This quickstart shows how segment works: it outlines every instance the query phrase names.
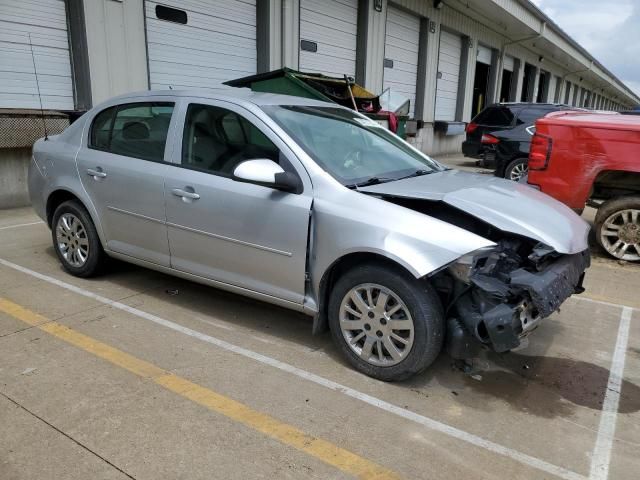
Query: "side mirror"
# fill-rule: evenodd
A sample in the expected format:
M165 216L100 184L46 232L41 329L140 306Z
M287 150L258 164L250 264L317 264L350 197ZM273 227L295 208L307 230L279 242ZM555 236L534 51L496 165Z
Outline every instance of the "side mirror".
M301 183L297 176L292 173L286 171L279 165L275 162L269 159L254 159L244 161L237 165L233 173L233 180L260 185L288 192L299 193L301 189Z

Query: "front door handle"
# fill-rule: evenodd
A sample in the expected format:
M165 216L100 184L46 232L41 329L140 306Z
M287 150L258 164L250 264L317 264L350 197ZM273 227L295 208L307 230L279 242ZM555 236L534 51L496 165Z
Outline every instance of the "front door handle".
M172 188L172 193L177 196L184 198L182 199L187 199L196 200L200 198L200 195L194 192L188 191L182 189L174 188L173 190ZM189 188L191 187L186 187Z
M88 175L93 177L94 179L103 178L107 177L107 173L103 171L101 167L97 167L96 169L87 169L87 171L86 171Z

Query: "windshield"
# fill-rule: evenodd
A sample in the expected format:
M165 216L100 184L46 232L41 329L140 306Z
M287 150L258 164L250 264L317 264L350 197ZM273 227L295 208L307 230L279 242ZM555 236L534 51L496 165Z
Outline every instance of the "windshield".
M352 111L335 107L297 106L264 106L264 110L273 119L324 169L344 185L353 186L396 180L407 176L422 175L447 169L435 161L408 146L398 137L371 119L364 118Z

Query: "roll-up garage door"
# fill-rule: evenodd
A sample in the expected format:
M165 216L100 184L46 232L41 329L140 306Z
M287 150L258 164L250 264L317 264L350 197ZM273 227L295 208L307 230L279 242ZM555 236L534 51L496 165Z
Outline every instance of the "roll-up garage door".
M442 121L455 121L459 84L460 69L462 49L462 38L458 35L447 32L442 30L440 36L440 42L438 64L438 74L436 90L435 120Z
M491 65L491 61L492 53L490 48L480 45L478 45L477 56L477 61L487 65Z
M64 0L31 0L22 2L14 1L0 1L0 108L20 108L31 109L40 108L35 72L37 72L43 107L47 109L74 110L73 88L65 6ZM33 46L33 59L31 53L31 46Z
M515 68L515 58L508 55L505 55L503 65L504 70L506 70L510 72L513 72Z
M384 59L383 90L389 89L410 98L410 116L413 117L415 109L417 74L419 53L420 21L419 17L410 14L393 7L389 6L387 12Z
M300 37L299 70L309 72L322 73L326 75L341 77L345 74L354 77L356 68L357 10L358 0L300 0Z
M152 89L164 89L203 88L215 90L223 90L229 88L220 84L224 81L255 74L257 65L256 42L256 0L163 0L161 4L151 1L146 1L145 6L150 85Z

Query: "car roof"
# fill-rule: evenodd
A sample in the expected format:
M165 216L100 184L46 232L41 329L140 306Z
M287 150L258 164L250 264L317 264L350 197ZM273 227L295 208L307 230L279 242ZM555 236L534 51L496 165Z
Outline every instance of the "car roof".
M579 108L577 107L572 107L568 105L559 103L546 103L524 102L500 102L489 106L492 107L497 107L501 106L512 107L534 107L543 109L568 108Z
M313 106L324 106L341 107L337 104L323 101L288 95L255 92L245 88L229 88L228 90L220 91L213 91L205 89L181 90L153 90L129 93L115 97L111 101L129 100L133 99L140 100L149 97L163 97L163 96L175 98L186 97L193 97L214 100L219 100L263 106L268 105L290 105Z
M540 120L548 124L559 124L569 126L577 126L618 130L623 130L640 131L640 117L633 115L621 115L616 112L587 112L570 111L566 112L557 112L549 115Z

